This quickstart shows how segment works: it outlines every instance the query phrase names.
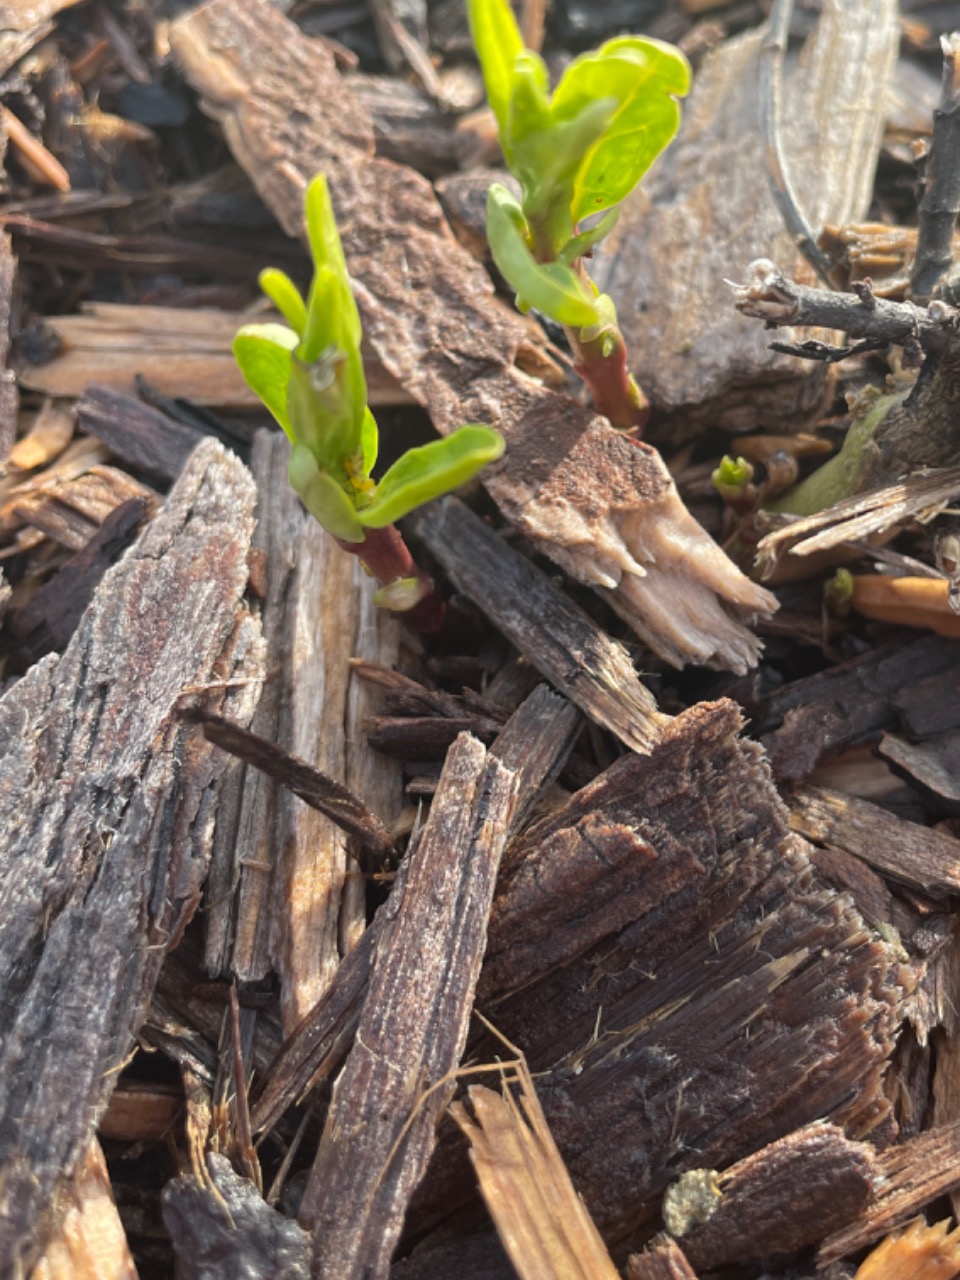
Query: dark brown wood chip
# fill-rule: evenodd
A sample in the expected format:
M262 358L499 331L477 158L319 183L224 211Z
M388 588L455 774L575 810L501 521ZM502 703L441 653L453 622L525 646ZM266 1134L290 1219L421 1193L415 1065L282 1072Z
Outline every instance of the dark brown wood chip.
M867 801L820 787L805 786L797 789L790 798L791 826L807 838L825 845L834 845L861 858L876 869L912 887L936 895L960 893L960 841L949 835L900 818Z
M670 719L657 711L654 699L637 676L626 650L606 635L593 620L533 564L510 547L456 498L448 498L421 511L412 525L463 592L472 598L519 651L574 703L636 751L648 752Z
M960 1122L927 1131L905 1143L888 1148L877 1157L879 1180L876 1196L862 1215L850 1225L827 1238L816 1255L821 1268L830 1262L860 1250L881 1236L905 1223L938 1197L960 1185Z
M854 1220L869 1203L879 1171L873 1147L848 1140L836 1125L815 1123L765 1147L720 1174L705 1170L690 1171L669 1189L664 1197L664 1217L694 1267L709 1269L731 1263L769 1258L798 1251ZM706 1199L688 1193L697 1180L708 1188ZM695 1212L705 1202L707 1213Z
M346 786L290 754L274 743L220 717L201 713L200 718L207 739L245 762L262 770L306 803L328 817L348 834L356 838L375 861L376 869L381 870L392 861L396 852L395 841L382 821Z

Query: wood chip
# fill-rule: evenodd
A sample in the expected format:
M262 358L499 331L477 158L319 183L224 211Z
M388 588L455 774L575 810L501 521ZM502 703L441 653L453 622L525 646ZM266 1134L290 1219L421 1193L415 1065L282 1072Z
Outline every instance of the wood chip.
M674 1240L657 1238L643 1253L633 1255L628 1259L623 1280L698 1280L696 1275L678 1244Z
M528 1070L519 1066L519 1095L515 1097L507 1080L501 1094L480 1085L468 1089L468 1103L454 1103L450 1110L470 1144L470 1155L480 1183L482 1194L507 1252L521 1280L618 1280L618 1273L595 1226L573 1186L543 1114Z
M487 917L516 794L516 776L488 755L482 745L464 734L452 747L425 827L412 853L404 894L389 941L377 956L353 1049L339 1078L301 1207L299 1220L312 1226L315 1252L313 1276L348 1280L386 1276L409 1198L424 1170L435 1141L435 1124L454 1090L453 1073L463 1049L485 942Z
M12 627L31 663L51 651L61 652L67 645L104 574L125 552L153 512L154 504L141 498L133 498L122 503L111 512L81 550L67 560L47 582L13 616Z
M942 832L904 820L869 802L823 788L807 786L796 789L790 800L792 828L807 838L826 845L834 845L861 858L870 865L896 880L935 896L960 893L960 841Z
M9 365L11 311L16 277L16 262L12 252L10 237L0 232L0 465L6 460L15 438L18 406L18 398L14 371Z
M466 421L489 422L507 437L506 459L483 478L506 517L575 578L600 589L652 648L678 666L692 660L744 672L756 660L758 645L743 620L775 609L775 599L739 572L687 512L658 453L615 432L606 421L521 374L514 361L527 340L527 325L494 298L488 276L451 235L431 186L411 169L374 158L372 122L349 92L326 45L305 39L293 23L256 0L213 0L175 23L170 37L186 76L222 127L232 151L288 234L301 235L303 191L315 172L326 171L366 335L385 366L430 414L443 434ZM288 106L292 95L310 106L292 118Z
M758 86L766 29L759 29L725 42L703 62L684 110L681 131L638 193L626 201L616 232L597 250L596 282L614 297L637 379L655 406L674 416L676 432L687 435L707 423L741 431L790 420L798 426L816 413L824 392L824 367L769 351L769 334L734 314L728 280L742 278L752 259L771 258L794 271L802 261L770 192L758 111ZM867 11L860 0L844 0L824 10L802 57L792 62L784 86L783 143L790 180L808 221L815 227L862 218L870 202L886 111L886 95L898 48L897 6L890 0L872 0Z
M663 1218L682 1246L685 1255L695 1268L710 1269L732 1263L792 1254L823 1239L826 1235L855 1219L871 1200L878 1171L872 1146L849 1141L836 1125L815 1123L761 1149L720 1174L705 1170L692 1170L666 1191ZM694 1193L697 1186L707 1186L707 1199Z
M960 1273L960 1231L949 1231L950 1222L945 1221L929 1226L923 1218L918 1218L905 1230L887 1237L864 1261L858 1269L855 1280L950 1280Z
M0 1124L8 1135L0 1176L6 1210L0 1217L0 1272L16 1271L55 1224L47 1217L56 1190L78 1165L142 1021L163 959L196 908L208 858L222 758L180 714L186 696L198 697L242 723L250 715L263 671L260 634L242 604L253 512L253 486L243 467L212 441L199 448L161 513L123 560L108 572L65 653L33 667L0 701L0 842L10 855L0 871L0 898L5 904L0 964L9 978L0 994Z
M44 322L64 346L61 354L40 366L21 362L17 373L24 388L57 397L81 397L91 382L134 397L138 378L142 378L163 394L233 411L256 409L265 415L261 402L244 382L232 353L232 341L241 324L270 319L269 314L223 311L212 308L179 308L99 302L86 304L81 314L45 317ZM374 359L364 363L372 405L411 403L411 399Z
M108 1170L99 1143L94 1140L61 1194L62 1219L57 1235L49 1241L30 1274L30 1280L137 1280L137 1270L130 1251L114 1198Z
M403 807L399 767L374 755L365 740L366 723L379 707L378 693L351 676L349 660L359 655L390 666L399 656L399 632L396 617L372 604L373 587L356 558L345 554L299 503L286 478L288 443L279 433L261 432L255 437L253 467L257 482L259 521L253 544L265 552L267 593L262 620L272 678L263 695L251 729L351 788L389 826ZM285 1029L292 1031L327 989L345 952L355 943L364 918L364 886L343 830L257 771L236 770L229 785L235 800L235 825L218 827L208 892L206 965L212 973L233 973L244 980L261 978L274 967L280 975Z
M459 500L450 497L417 513L412 525L462 591L472 599L528 660L574 703L636 751L648 752L669 719L657 710L653 697L638 679L626 650L613 640L526 558L513 550Z
M227 1157L210 1152L200 1166L204 1176L187 1175L168 1183L163 1194L163 1219L173 1241L179 1280L235 1280L241 1276L269 1276L273 1280L310 1280L310 1238L290 1219L268 1205L251 1182L236 1175Z
M611 785L623 762L613 766L608 801L594 819L629 827L650 851L636 869L633 919L581 951L579 918L569 916L544 945L554 946L559 931L571 936L571 963L545 955L542 975L513 993L509 965L502 963L496 984L482 980L480 1008L528 1058L547 1120L578 1189L608 1244L637 1245L658 1216L663 1189L687 1168L730 1166L795 1129L827 1117L855 1139L892 1136L892 1116L880 1083L912 975L865 927L847 900L819 885L800 838L789 834L787 816L755 744L741 741L733 705L702 704L676 717L653 752L629 771L630 785ZM445 1147L436 1181L421 1189L412 1233L470 1195L469 1171L457 1172ZM550 818L542 829L553 854L538 867L537 882L562 886L568 902L581 900L574 878L564 879L567 844L551 839ZM599 917L605 860L579 858L589 926ZM610 869L609 911L616 913L626 877L627 863ZM490 938L492 964L510 940L494 906ZM481 1062L500 1050L485 1034L470 1043L473 1057ZM664 890L643 906L643 878L663 876ZM525 930L537 926L532 911L511 931L522 956ZM670 866L678 866L675 888L669 884ZM504 875L515 873L510 849Z
M64 451L73 438L75 415L71 407L48 400L43 405L28 432L15 443L9 454L9 468L11 472L23 472L41 468L50 463Z
M877 1156L880 1180L875 1198L860 1217L846 1228L829 1236L819 1249L817 1259L819 1267L860 1250L888 1232L903 1225L935 1199L960 1185L960 1122L955 1124L929 1130L904 1143L890 1147Z
M334 1070L342 1060L353 1037L374 956L386 945L403 897L409 859L402 863L391 893L354 949L348 953L327 993L285 1043L270 1070L264 1073L264 1084L253 1108L253 1126L259 1133L275 1124L286 1108ZM511 827L515 829L546 783L560 767L569 750L573 730L568 709L556 695L541 688L534 691L510 719L490 752L516 773L517 793Z
M146 404L141 400L93 382L87 386L76 408L78 425L81 430L103 441L115 456L132 468L167 481L175 481L190 454L203 438L202 433L191 427L175 421L165 413Z
M926 715L953 716L954 703L948 692L960 675L957 646L949 640L927 637L907 643L879 646L858 657L819 673L787 684L761 700L749 700L745 705L777 777L789 782L804 781L823 755L876 737L881 730L897 728L900 719L911 736L924 734L911 718L927 708Z

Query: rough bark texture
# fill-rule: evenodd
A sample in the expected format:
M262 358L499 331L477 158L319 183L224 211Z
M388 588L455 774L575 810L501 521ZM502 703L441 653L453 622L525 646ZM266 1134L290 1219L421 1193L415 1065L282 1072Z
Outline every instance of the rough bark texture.
M849 903L818 885L803 842L789 833L787 818L756 745L738 739L739 717L730 703L702 704L676 717L649 758L625 757L565 809L536 825L506 854L502 894L495 901L489 944L490 977L481 975L480 1008L527 1056L548 1122L577 1187L606 1239L630 1244L656 1215L662 1190L686 1168L729 1165L796 1128L828 1116L854 1137L889 1138L894 1128L879 1080L900 1016L903 974L885 946L872 939ZM469 1183L458 1181L452 1149L443 1148L422 1191L411 1229L419 1230L446 1213ZM556 925L536 954L526 947L541 885L585 901L585 912ZM602 910L592 911L604 873L614 885L606 937ZM497 1053L496 1043L482 1036L472 1048L481 1059ZM612 832L607 842L589 840L601 823ZM627 924L619 914L621 895L629 895ZM524 877L526 858L536 857L535 875ZM657 887L645 901L644 880L652 877ZM515 948L520 959L512 975L508 953ZM627 884L631 847L636 885Z
M397 660L400 639L396 618L372 604L372 585L353 556L347 556L300 505L286 478L288 443L278 432L261 432L255 439L253 469L257 480L259 524L253 540L265 557L266 594L262 617L271 678L252 723L254 731L353 789L388 824L397 816L401 803L399 767L374 755L365 741L364 726L377 704L377 691L350 676L349 659L359 656L389 664ZM208 892L206 964L213 973L232 972L244 980L262 978L273 966L281 976L285 1029L291 1032L327 988L343 956L363 930L363 892L345 832L259 771L239 768L232 779L234 825L219 824Z
M307 1280L310 1273L311 1241L296 1223L267 1204L252 1183L236 1175L225 1156L209 1153L203 1178L191 1174L168 1183L163 1196L163 1218L175 1246L178 1280L251 1280L269 1276L271 1280Z
M427 823L409 859L404 895L388 943L378 952L352 1051L339 1078L300 1211L300 1220L313 1228L315 1253L312 1276L333 1280L385 1277L408 1202L434 1146L436 1122L453 1093L454 1081L446 1077L458 1066L465 1040L486 938L487 917L516 794L516 776L488 756L482 745L464 735L451 748Z
M744 430L792 419L798 425L815 414L823 399L825 368L769 351L769 335L732 316L728 279L740 279L753 258L772 258L787 272L797 271L800 258L769 191L757 103L759 69L766 32L759 29L727 42L704 62L687 103L679 137L658 162L650 178L627 203L616 231L598 250L597 282L614 296L637 378L655 406L676 416L676 430L684 435L708 423ZM885 116L885 87L892 74L898 45L897 6L890 0L845 0L825 8L803 58L793 64L785 86L783 143L790 178L807 218L817 230L826 222L843 223L863 217L869 204Z
M664 1202L664 1218L680 1242L693 1267L708 1269L726 1264L793 1254L854 1220L870 1201L879 1172L873 1147L849 1141L836 1126L817 1122L765 1147L718 1175L704 1170L692 1171L667 1191ZM698 1177L710 1180L707 1212L690 1214L683 1184Z
M15 440L18 399L14 373L7 363L9 350L11 311L16 272L16 265L9 236L0 233L0 463L4 462Z
M429 412L443 433L468 420L490 423L505 433L507 457L484 481L506 516L578 580L605 589L614 605L649 645L676 664L695 660L743 671L754 662L759 648L741 619L776 607L770 595L744 577L686 512L659 454L615 432L605 421L520 373L514 362L529 330L493 296L488 276L452 236L430 185L411 170L374 157L371 119L349 92L324 44L308 40L272 7L250 0L240 5L214 0L173 27L172 42L188 78L222 126L235 155L289 234L301 234L304 185L318 171L326 172L366 333L385 365ZM291 114L287 108L294 83L303 109Z
M52 1195L80 1161L143 1019L164 955L194 912L207 866L223 758L180 713L196 697L240 720L249 717L263 670L259 631L242 604L253 515L253 488L247 472L217 444L207 443L195 454L162 513L121 562L109 571L64 655L39 662L0 702L0 880L0 966L7 976L0 997L0 1148L3 1152L0 1272L11 1270L38 1245ZM222 683L237 677L243 682L234 693Z

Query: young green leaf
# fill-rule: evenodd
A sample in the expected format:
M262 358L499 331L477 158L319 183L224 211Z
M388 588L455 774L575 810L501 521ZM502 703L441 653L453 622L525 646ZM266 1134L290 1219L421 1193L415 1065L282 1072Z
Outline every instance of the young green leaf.
M625 36L605 43L598 51L579 57L567 68L553 96L553 112L556 119L576 118L588 104L600 98L615 98L618 105L605 131L586 156L577 175L571 213L575 224L585 217L619 203L629 193L676 134L681 113L676 99L689 91L690 73L686 60L678 50L661 42Z
M244 379L265 405L289 437L293 438L287 407L287 389L292 367L292 352L298 341L296 333L284 326L276 324L245 325L238 332L233 343L234 354Z
M577 259L587 254L612 232L619 218L620 208L612 208L592 227L572 237L557 253L557 261L570 265Z
M382 528L396 521L417 507L459 487L478 473L483 467L499 458L504 450L504 441L498 432L482 425L465 425L444 438L408 451L390 467L378 485L374 500L356 514L363 525L370 528Z
M259 274L259 284L261 289L271 300L284 317L293 330L302 338L306 327L307 313L303 299L293 282L283 271L275 268L267 268Z
M507 131L507 115L513 88L515 59L524 49L522 38L508 0L468 0L468 16L472 39L479 59L489 102L496 117L502 139Z
M559 323L579 327L596 323L598 315L594 302L580 278L571 268L561 263L538 264L527 244L524 218L520 205L505 187L495 183L488 192L487 209L487 235L494 261L501 273L517 294L517 305L522 310L534 307Z
M358 543L364 540L365 534L355 509L349 497L330 475L319 467L309 447L294 443L288 466L288 475L291 486L298 495L308 511L332 535L344 541Z
M377 421L368 406L363 419L360 442L364 475L369 476L377 460L379 448L379 433Z

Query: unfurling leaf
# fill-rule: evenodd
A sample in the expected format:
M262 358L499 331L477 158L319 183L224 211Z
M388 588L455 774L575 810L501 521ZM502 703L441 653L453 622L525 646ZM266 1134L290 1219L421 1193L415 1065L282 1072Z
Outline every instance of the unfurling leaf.
M595 324L600 319L595 303L586 286L574 270L562 263L555 262L543 264L537 262L527 243L524 218L520 205L505 187L495 184L488 191L487 210L487 235L494 261L504 277L517 294L517 304L522 309L535 308L561 324L579 327Z
M298 495L308 511L332 535L344 541L359 543L364 540L364 531L352 502L346 493L327 472L319 467L310 449L306 445L294 444L288 466L288 475L291 486Z
M504 441L498 432L482 425L465 425L444 438L410 450L391 466L379 483L373 501L356 514L365 527L381 528L393 523L417 507L459 487L475 476L483 467L499 458L504 450Z
M522 38L508 0L468 0L468 16L472 38L482 69L488 100L497 120L501 135L506 131L508 110L514 83L514 64L517 56L524 48Z
M276 268L267 268L261 272L258 281L261 289L271 300L298 336L302 338L306 328L307 313L303 299L292 280L282 271Z
M676 98L686 95L690 85L690 68L679 50L658 41L625 36L608 42L595 52L583 55L568 66L553 96L553 116L558 121L578 117L592 101L613 97L617 104L605 132L584 157L577 174L571 215L575 224L588 215L614 206L629 193L676 134L681 112Z
M245 381L261 400L289 437L294 439L287 408L287 389L292 367L292 352L297 345L297 335L291 330L279 324L245 325L237 334L233 343L234 354Z

